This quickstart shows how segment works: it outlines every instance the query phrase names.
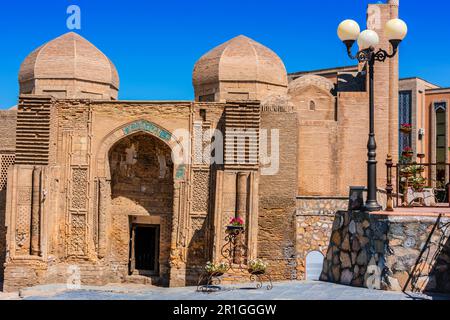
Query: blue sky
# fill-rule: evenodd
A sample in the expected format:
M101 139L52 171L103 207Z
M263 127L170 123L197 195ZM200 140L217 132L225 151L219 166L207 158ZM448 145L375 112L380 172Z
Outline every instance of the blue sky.
M341 20L352 17L365 27L366 4L377 2L366 0L168 0L163 1L145 0L27 0L23 1L3 1L0 5L0 29L2 46L0 52L0 110L16 105L18 93L17 74L21 63L27 54L42 44L66 32L67 7L74 4L80 6L82 15L82 27L79 33L97 46L116 64L121 80L120 99L189 100L193 99L191 75L194 64L205 52L239 34L244 34L273 49L283 59L289 72L349 65L354 63L346 56L344 48L336 36L336 27ZM409 24L409 35L402 45L400 71L402 77L419 76L442 86L450 86L450 26L448 22L449 2L445 0L418 1L414 0L401 0L401 17Z

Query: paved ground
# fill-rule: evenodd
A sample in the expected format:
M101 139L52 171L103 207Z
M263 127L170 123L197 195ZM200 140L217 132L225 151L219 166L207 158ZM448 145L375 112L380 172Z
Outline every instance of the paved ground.
M110 285L102 287L92 287L84 286L79 290L68 290L65 285L46 285L25 289L19 293L11 294L0 293L0 299L53 300L170 300L429 300L433 299L442 300L450 300L450 296L439 295L435 296L379 291L350 287L320 282L291 281L275 283L273 290L260 289L256 291L252 285L232 286L223 286L220 291L212 293L198 293L194 287L180 288L165 288L137 285Z

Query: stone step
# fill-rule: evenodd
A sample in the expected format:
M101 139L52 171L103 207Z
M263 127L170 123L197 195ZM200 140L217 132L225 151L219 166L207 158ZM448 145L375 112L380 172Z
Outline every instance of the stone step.
M134 284L151 285L155 285L155 286L159 284L159 277L144 276L136 275L129 275L125 277L124 281L127 283Z

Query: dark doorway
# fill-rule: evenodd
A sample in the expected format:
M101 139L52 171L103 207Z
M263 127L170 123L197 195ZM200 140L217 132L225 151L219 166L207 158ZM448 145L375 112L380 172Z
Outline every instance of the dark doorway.
M159 226L149 225L133 225L131 239L131 249L130 270L131 274L148 275L158 275L159 271L159 238L160 230Z

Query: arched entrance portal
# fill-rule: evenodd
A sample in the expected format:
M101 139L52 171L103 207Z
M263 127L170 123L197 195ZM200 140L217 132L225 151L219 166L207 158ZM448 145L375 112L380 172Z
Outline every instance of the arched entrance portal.
M163 280L167 280L169 276L169 263L174 191L174 165L172 161L170 147L159 139L145 132L140 132L124 137L109 150L109 165L111 181L111 208L113 232L112 240L112 257L124 263L128 263L129 275L160 276Z

